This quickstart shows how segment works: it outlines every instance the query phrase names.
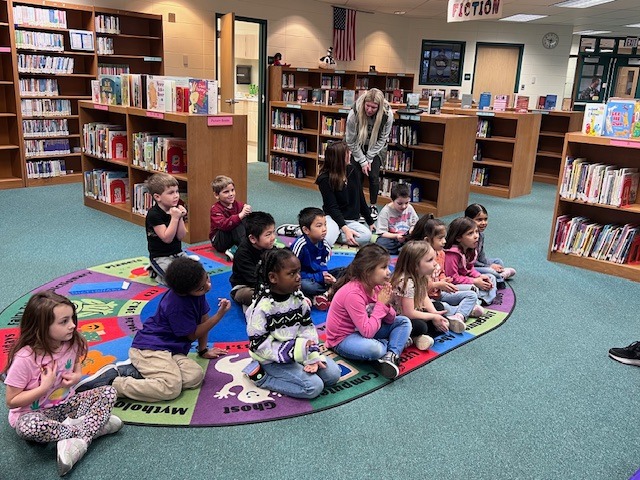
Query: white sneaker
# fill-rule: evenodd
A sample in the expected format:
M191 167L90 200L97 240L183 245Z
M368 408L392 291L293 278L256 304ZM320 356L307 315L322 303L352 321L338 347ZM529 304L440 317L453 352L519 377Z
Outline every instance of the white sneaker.
M413 338L413 343L417 349L421 351L425 351L432 347L434 343L433 338L427 335L420 335Z
M200 261L200 257L198 255L192 254L188 254L187 257L195 261Z
M446 317L449 321L449 330L455 333L461 333L465 331L466 327L463 315L459 313Z
M482 307L479 305L475 305L473 309L470 314L471 317L475 317L478 318L485 314L486 312L486 310Z
M515 276L516 272L516 270L512 268L508 267L506 267L500 275L502 276L504 280L506 280Z
M96 434L94 438L98 438L102 436L112 434L117 432L123 427L123 423L121 419L114 415L110 415L110 416L106 424L104 424L101 428Z
M83 457L87 450L88 446L87 442L79 438L71 438L58 441L57 444L57 459L58 475L63 476L69 472L78 461Z

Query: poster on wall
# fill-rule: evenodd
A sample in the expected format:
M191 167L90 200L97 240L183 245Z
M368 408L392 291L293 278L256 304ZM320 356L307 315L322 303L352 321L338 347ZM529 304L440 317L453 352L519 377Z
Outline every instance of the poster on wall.
M502 18L502 1L498 0L488 0L471 2L467 0L449 0L448 4L447 19L447 23L480 20L496 20Z
M461 74L463 65L465 42L422 40L420 64L419 84L424 85L448 85L457 86L461 85Z

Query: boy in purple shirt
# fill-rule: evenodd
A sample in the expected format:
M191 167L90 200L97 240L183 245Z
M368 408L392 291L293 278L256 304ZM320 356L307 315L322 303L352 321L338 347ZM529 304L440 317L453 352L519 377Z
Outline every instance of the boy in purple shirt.
M197 388L203 382L204 372L197 362L187 357L193 341L198 340L198 356L211 360L227 352L218 348L207 348L208 332L219 322L230 307L229 299L220 299L217 313L209 318L208 313L210 309L205 296L211 287L210 279L200 263L187 257L178 257L170 264L166 272L166 279L169 289L161 299L156 313L145 321L142 329L136 333L129 351L131 365L128 369L108 364L91 377L79 383L77 392L108 384L112 385L120 396L142 401L151 402L175 399L185 389Z

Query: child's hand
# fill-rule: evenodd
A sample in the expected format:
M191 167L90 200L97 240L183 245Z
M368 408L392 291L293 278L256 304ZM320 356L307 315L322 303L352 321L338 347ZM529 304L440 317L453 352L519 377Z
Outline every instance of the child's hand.
M404 243L406 236L404 234L400 233L398 233L396 237L396 240L400 243Z
M336 278L328 272L327 271L323 271L323 279L325 284L330 285L334 284L336 282Z
M347 226L343 232L344 233L346 240L346 244L349 245L354 246L358 246L358 243L356 239L359 235L360 234L353 230L348 227Z
M504 271L504 267L498 264L494 263L490 265L490 269L491 268L496 271L496 272L501 273Z
M49 388L53 386L55 382L56 378L56 373L57 371L56 366L57 364L55 360L53 362L41 368L41 372L40 385Z
M473 282L474 285L481 290L486 291L490 290L492 286L491 282L490 282L486 276L482 275L482 276L475 278Z
M316 363L305 365L304 364L303 370L308 373L312 373L312 374L317 372L319 368L326 368L326 366L324 366L320 367L321 363L319 362L320 363Z
M221 314L219 315L224 315L230 308L231 304L229 300L225 298L220 298L218 304L218 309L217 313Z
M437 330L438 330L445 333L449 331L449 322L446 318L439 314L432 320L432 321Z
M314 341L315 340L309 339L306 344L306 348L308 349L314 345L318 344Z
M187 212L186 208L182 205L178 205L177 208L180 210L181 214L182 217L186 217L187 213Z
M171 207L169 211L170 216L174 219L179 219L183 217L183 210L186 212L183 207L177 206L179 207ZM179 209L182 208L182 210Z
M382 288L379 292L377 298L378 301L388 306L392 297L392 287L390 283L386 282L382 287Z
M202 358L209 359L214 359L227 354L229 352L225 349L223 349L216 347L211 347L213 348L209 348L207 352L203 355L202 354Z
M252 209L250 205L246 204L245 204L242 209L240 213L238 214L241 219L243 218L250 213L251 213Z
M64 388L68 388L76 384L81 380L82 376L82 372L76 372L70 371L72 372L64 372L61 376L62 380L61 384Z
M458 289L456 285L447 281L441 281L437 282L434 282L434 286L440 290L445 292L454 293L458 291Z

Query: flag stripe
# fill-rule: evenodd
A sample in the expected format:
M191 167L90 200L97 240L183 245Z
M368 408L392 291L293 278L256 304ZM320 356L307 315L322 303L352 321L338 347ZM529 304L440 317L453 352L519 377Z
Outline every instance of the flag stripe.
M355 30L356 10L342 8L340 7L334 7L334 22L333 39L334 55L336 60L347 61L351 61L355 60Z

